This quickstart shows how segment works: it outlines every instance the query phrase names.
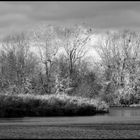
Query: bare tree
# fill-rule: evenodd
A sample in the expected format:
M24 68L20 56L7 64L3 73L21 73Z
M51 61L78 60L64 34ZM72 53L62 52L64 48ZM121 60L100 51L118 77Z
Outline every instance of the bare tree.
M54 29L53 26L48 26L44 31L34 32L34 38L37 43L38 43L37 46L39 51L41 63L43 63L45 67L46 82L45 83L42 77L41 79L43 86L44 92L49 93L51 93L51 76L53 67L55 63L55 58L57 54L59 47L59 40L58 40Z
M63 41L63 46L65 50L67 59L68 59L69 63L69 73L70 77L72 76L74 68L76 64L79 61L84 57L87 51L86 48L86 46L90 38L91 33L91 29L89 30L90 29L85 29L81 26L76 26L72 28L71 27L67 27L62 29L62 27L59 31L59 35Z

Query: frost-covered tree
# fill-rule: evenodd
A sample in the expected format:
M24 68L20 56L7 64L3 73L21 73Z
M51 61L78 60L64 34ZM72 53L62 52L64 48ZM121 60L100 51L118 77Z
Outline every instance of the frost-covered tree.
M40 73L41 82L43 86L42 87L44 92L48 94L50 94L52 91L54 85L53 83L55 79L55 72L54 68L56 56L59 48L59 41L56 34L55 29L53 26L48 26L44 28L40 27L36 32L36 30L32 33L34 34L33 41L37 43L36 46L38 48L40 56L40 63L44 65L44 73Z
M69 82L69 88L71 88L75 86L77 72L79 72L76 69L77 66L84 57L87 51L87 46L88 42L90 39L90 37L92 30L88 28L84 28L83 26L75 25L77 26L69 27L65 27L57 28L57 33L59 37L63 42L62 41L62 45L65 51L65 57L67 61L68 65L68 76L69 80L67 80L72 82Z
M27 78L31 78L31 76L34 72L35 66L36 61L32 54L29 50L29 41L25 33L19 33L11 35L10 35L3 39L0 57L1 65L1 77L2 81L7 81L7 86L10 88L14 89L14 93L16 87L18 91L16 92L21 92L21 89L24 93L24 88L26 84Z
M138 84L136 84L136 82L139 76L139 57L140 41L140 37L138 33L125 30L125 31L114 33L108 33L106 37L96 49L98 53L100 56L103 68L104 68L104 77L103 75L105 85L106 85L104 90L106 94L112 93L110 94L116 93L114 94L119 94L120 90L122 95L129 94L135 94L136 92L136 90L135 90Z

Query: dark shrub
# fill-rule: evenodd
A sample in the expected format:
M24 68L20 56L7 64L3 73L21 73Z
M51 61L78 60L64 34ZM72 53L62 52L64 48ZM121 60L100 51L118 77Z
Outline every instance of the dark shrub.
M85 100L82 98L64 95L51 95L47 96L43 95L39 96L31 95L30 96L26 95L0 95L0 117L15 117L34 116L67 116L86 115L92 115L99 112L99 110L101 110L105 112L107 112L102 109L102 106L108 109L108 105L107 107L105 103L91 104L90 102L86 102L91 99ZM94 102L93 100L92 103Z

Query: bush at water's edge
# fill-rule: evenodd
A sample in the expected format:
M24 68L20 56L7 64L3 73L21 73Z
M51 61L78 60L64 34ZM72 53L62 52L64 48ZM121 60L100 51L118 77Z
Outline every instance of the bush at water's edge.
M0 95L0 117L15 117L34 116L68 116L89 115L93 115L97 113L107 113L109 108L107 104L99 99L92 99L84 98L73 96L69 96L64 94L60 95L40 95L20 94L18 95Z

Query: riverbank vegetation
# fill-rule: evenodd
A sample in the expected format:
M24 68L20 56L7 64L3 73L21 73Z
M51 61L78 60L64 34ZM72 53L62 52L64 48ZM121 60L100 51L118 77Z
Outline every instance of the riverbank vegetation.
M69 96L65 94L49 95L41 95L23 94L19 94L17 95L0 95L0 117L18 117L37 116L67 116L90 115L94 115L100 113L107 113L108 111L108 107L104 101L100 101L99 99L92 99L84 98L73 96Z
M0 65L0 88L1 94L0 96L2 112L7 112L6 109L13 108L17 108L14 114L25 114L30 112L29 109L33 111L31 114L37 116L37 114L47 115L45 111L52 112L47 114L52 115L56 114L61 115L67 111L66 115L71 113L71 115L79 114L79 111L83 110L83 115L89 112L95 113L101 107L100 112L104 108L108 109L106 104L113 106L113 105L124 106L135 104L139 104L140 94L140 43L140 37L139 32L136 32L128 30L114 31L115 32L108 31L101 35L96 44L92 45L89 43L95 38L91 38L97 34L94 29L88 26L78 25L69 27L55 26L48 25L46 26L36 27L35 29L20 33L11 34L1 40ZM98 56L98 61L94 59L94 53L92 57L87 56L89 48L89 46L97 52ZM49 108L50 104L49 101L53 102L54 106ZM84 107L80 104L79 106L79 101L83 101ZM65 97L63 101L57 96L61 97L61 96ZM88 98L91 103L85 101L85 98ZM95 105L96 99L98 103ZM35 114L34 109L37 110Z

